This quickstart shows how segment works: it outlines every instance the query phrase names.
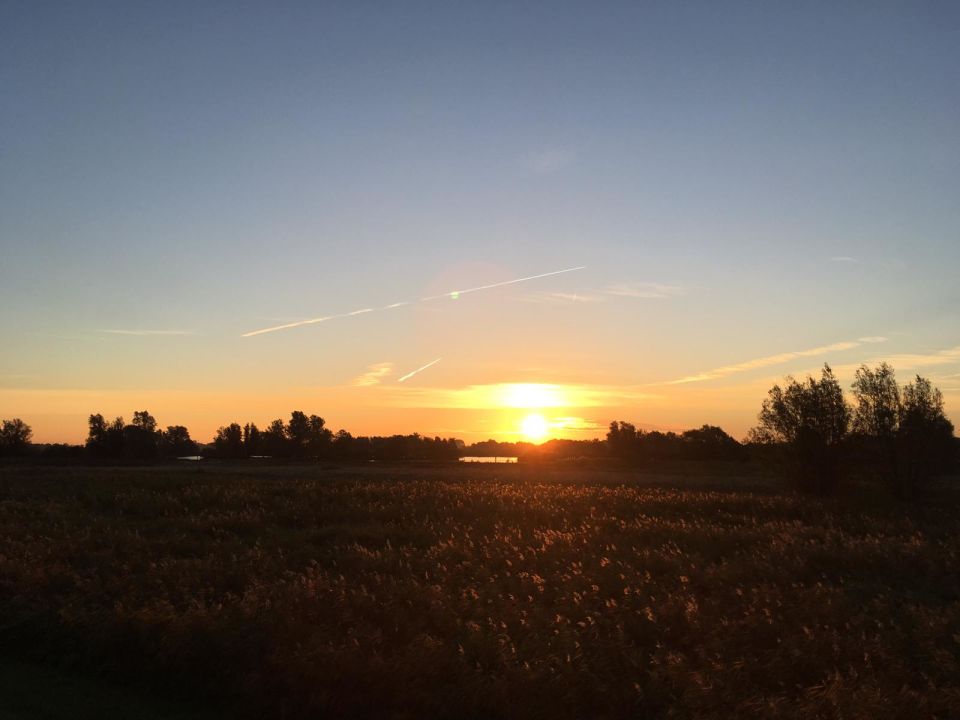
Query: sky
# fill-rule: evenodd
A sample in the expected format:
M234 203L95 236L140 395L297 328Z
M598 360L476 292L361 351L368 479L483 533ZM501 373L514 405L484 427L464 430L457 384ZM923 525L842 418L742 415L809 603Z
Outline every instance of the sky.
M847 387L858 364L891 361L903 382L920 372L942 388L952 422L960 422L960 6L950 2L778 3L604 2L312 3L43 3L2 0L0 21L0 418L21 417L33 427L36 442L81 442L89 413L126 416L147 408L162 425L183 424L202 442L228 422L265 424L298 408L356 434L422 433L466 439L524 439L525 418L540 414L553 437L601 437L611 419L674 431L711 423L743 438L772 383L831 364ZM251 335L261 330L318 318L330 319Z

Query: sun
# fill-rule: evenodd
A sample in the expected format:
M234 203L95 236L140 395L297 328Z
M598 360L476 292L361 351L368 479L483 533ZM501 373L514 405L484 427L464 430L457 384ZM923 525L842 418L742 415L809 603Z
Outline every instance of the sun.
M534 413L526 416L521 423L521 431L527 438L535 442L543 440L548 435L549 427L547 420L542 415Z

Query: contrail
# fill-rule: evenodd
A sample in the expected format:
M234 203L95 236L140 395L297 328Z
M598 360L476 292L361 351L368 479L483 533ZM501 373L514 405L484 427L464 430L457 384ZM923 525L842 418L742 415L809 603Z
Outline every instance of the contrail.
M476 287L464 290L455 290L448 293L423 298L419 301L430 301L445 298L456 298L465 294L514 284L518 283L581 270L586 268L586 266L578 266L574 267L510 280Z
M391 309L417 302L425 302L448 298L455 300L466 294L544 278L586 269L586 266L578 266L550 272L484 285L462 290L454 290L443 294L425 297L415 301L403 301L389 304L378 309L382 310ZM375 308L365 308L360 310L334 315L320 317L293 322L252 331L242 334L241 337L249 337L297 327L325 322L331 320L373 312Z
M397 382L403 382L413 376L430 367L440 361L443 357L438 357L438 358L426 364L399 378Z

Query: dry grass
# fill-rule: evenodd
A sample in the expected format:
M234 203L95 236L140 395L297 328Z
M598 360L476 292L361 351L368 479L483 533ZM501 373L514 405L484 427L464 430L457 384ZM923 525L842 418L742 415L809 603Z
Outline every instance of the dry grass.
M118 682L145 677L153 690L249 716L538 717L948 717L960 710L960 489L944 483L927 502L904 509L870 497L827 502L801 498L754 480L635 476L488 466L475 468L349 471L294 468L0 469L0 646L8 658L36 661Z

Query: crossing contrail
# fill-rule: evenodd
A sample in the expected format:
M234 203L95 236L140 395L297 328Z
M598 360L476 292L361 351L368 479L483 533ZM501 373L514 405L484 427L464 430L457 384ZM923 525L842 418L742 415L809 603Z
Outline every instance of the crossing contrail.
M457 299L462 295L544 278L586 269L586 266L573 267L470 288L462 290L454 290L442 294L425 297L412 301L403 301L389 304L381 308L366 308L350 312L302 320L243 333L241 337L250 337L297 327L321 323L332 320L373 312L377 310L391 309L419 302L427 302L442 299Z
M432 361L399 378L397 382L403 382L411 377L432 366L440 361L443 357L438 357Z

